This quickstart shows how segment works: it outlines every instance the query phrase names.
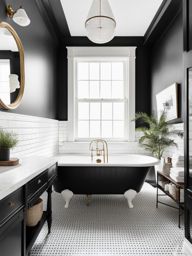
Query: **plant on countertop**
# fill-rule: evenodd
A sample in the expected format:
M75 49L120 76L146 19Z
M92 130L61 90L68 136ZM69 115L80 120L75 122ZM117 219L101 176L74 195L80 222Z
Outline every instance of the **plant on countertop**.
M183 137L183 133L181 131L170 129L169 126L168 122L166 120L166 116L164 112L160 116L159 120L153 116L149 116L148 114L142 112L140 113L136 113L135 120L138 120L143 122L143 126L141 127L136 128L136 130L144 132L142 133L144 134L140 137L139 142L146 150L150 151L153 155L159 159L161 159L162 156L166 148L170 147L171 146L177 146L173 139L169 138L172 136L177 135L181 137Z
M18 140L15 134L8 132L6 132L2 130L0 130L0 161L8 161L10 158L10 149L15 147L17 145L18 141Z
M9 149L13 148L17 145L18 141L18 140L15 134L8 132L6 132L2 130L0 130L0 148L5 148Z

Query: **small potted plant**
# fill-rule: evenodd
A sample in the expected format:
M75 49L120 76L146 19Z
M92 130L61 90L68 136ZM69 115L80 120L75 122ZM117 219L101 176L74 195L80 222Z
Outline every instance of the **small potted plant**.
M2 130L0 130L0 161L9 161L10 159L10 149L14 148L17 145L18 141L15 134L8 132L6 132Z
M166 116L164 112L160 115L159 121L156 117L150 116L145 113L141 112L136 114L135 120L138 120L142 122L142 123L141 127L139 127L135 130L142 131L143 135L139 138L139 142L147 151L151 152L154 156L160 160L161 160L162 157L165 150L166 149L171 146L177 146L177 145L172 138L175 135L179 135L177 136L183 137L183 133L181 131L170 129L170 126L166 120Z

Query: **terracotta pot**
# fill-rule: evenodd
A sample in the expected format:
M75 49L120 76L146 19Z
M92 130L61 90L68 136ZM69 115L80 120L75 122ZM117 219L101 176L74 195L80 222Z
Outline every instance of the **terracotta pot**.
M9 161L10 157L10 149L8 148L0 147L0 161Z

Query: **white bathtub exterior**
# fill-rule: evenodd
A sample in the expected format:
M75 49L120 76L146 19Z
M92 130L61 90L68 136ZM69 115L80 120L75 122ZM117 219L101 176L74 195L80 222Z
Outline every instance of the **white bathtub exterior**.
M58 166L110 166L139 167L147 167L154 166L159 163L159 160L153 157L145 155L139 154L127 154L113 155L109 156L109 160L108 163L103 163L99 164L91 161L91 157L89 155L69 154L63 154L57 156Z

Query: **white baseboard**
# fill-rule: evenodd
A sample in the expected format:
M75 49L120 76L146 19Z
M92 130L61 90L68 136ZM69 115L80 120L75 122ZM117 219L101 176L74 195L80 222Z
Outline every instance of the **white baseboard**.
M183 250L182 248L183 253L187 256L192 256L192 244L186 239L184 239L183 246Z

